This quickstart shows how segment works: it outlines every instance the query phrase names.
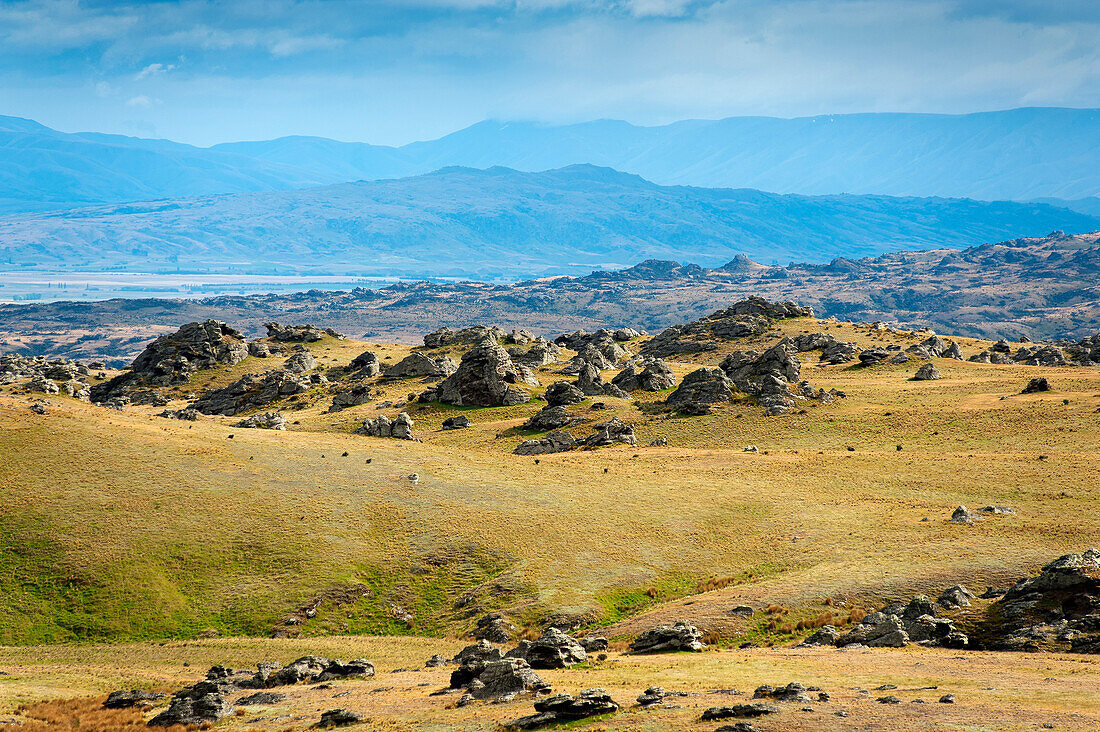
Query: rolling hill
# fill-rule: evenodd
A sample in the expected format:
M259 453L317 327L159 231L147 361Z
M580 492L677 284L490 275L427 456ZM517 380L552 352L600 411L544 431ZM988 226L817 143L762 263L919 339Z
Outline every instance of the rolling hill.
M891 250L963 246L1062 229L1072 233L1100 229L1098 218L1042 204L988 203L962 199L779 195L759 191L659 186L639 177L585 164L536 174L501 168L482 170L454 168L407 179L352 183L295 191L251 193L0 217L0 267L54 271L90 271L355 274L365 276L440 277L502 279L626 266L648 258L692 261L714 267L742 253L764 264L876 255Z

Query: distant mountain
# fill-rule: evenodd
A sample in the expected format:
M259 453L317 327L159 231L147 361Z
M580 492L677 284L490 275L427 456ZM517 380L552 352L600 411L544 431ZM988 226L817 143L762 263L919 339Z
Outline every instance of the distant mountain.
M344 143L328 146L322 161L334 156L352 164L362 179L421 173L452 164L481 168L498 165L529 171L550 169L578 163L590 163L638 174L657 183L720 187L744 187L782 193L823 194L858 193L916 196L966 197L987 200L1027 200L1042 197L1073 198L1100 195L1100 110L1029 108L963 115L905 114L826 115L802 118L737 117L714 121L689 120L659 127L639 127L621 121L603 120L564 126L487 121L433 141L415 143L396 149ZM268 142L226 144L213 148L304 168L319 175L317 142L310 138L286 138Z
M564 126L486 121L436 140L391 147L307 137L287 137L269 141L228 143L206 148L113 135L60 133L28 120L0 116L0 212L225 193L293 189L333 183L420 175L447 166L490 167L500 165L530 172L587 163L628 171L662 184L744 188L815 195L847 193L975 198L985 200L1079 199L1100 195L1100 110L1033 108L963 115L895 114L830 115L802 118L737 117L714 121L690 120L659 127L642 127L611 119Z
M162 140L152 140L91 133L65 134L28 120L0 116L0 213L52 209L99 203L135 200L149 200L220 193L297 188L332 182L332 176L316 177L296 168L225 152L214 151Z
M639 177L596 166L582 165L538 173L526 173L504 168L484 170L449 168L420 177L344 184L294 191L239 194L147 203L125 204L0 217L0 267L13 269L173 272L354 274L363 276L440 277L503 279L621 267L649 258L692 261L713 267L742 254L765 264L877 255L889 250L963 246L1061 229L1074 233L1100 229L1100 218L1042 204L988 203L962 199L779 195L760 191L658 186Z

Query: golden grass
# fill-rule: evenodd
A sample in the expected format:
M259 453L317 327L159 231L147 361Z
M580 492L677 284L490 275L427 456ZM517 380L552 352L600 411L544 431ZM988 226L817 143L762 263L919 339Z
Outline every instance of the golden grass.
M606 398L607 410L578 406L591 422L617 415L636 425L640 445L526 458L511 455L523 421L544 403L483 410L400 403L385 414L409 409L423 443L407 443L350 434L363 418L380 413L372 403L329 415L329 397L318 394L281 407L292 423L287 433L235 429L234 419L204 418L194 425L153 418L151 408L118 413L58 398L46 418L29 413L23 398L0 398L0 522L9 545L28 548L5 556L10 591L2 600L7 641L191 636L210 626L226 633L267 633L282 615L330 588L365 582L377 590L362 606L328 609L304 625L305 634L339 632L346 627L389 632L462 633L482 611L511 606L521 621L557 609L617 620L611 606L652 612L616 624L611 633L635 632L645 624L684 616L730 637L751 631L746 621L726 615L733 605L780 603L797 610L792 625L825 613L824 596L845 604L837 614L920 591L932 594L953 583L998 584L1030 572L1051 557L1096 543L1100 522L1094 486L1100 483L1100 451L1095 412L1100 403L1100 373L1096 369L995 366L941 360L939 382L908 382L920 362L869 369L819 366L805 353L803 375L816 386L843 389L849 398L773 419L754 406L734 403L704 417L669 418L652 407L663 395L636 395L636 401ZM368 346L395 362L410 349L328 339L310 347L325 365L345 363ZM959 503L1012 505L1019 515L990 518L969 528L945 522ZM201 375L185 391L225 384L245 371L272 368L282 360L250 358L238 366ZM829 322L838 337L863 343L915 343L921 335L878 333ZM424 388L416 379L380 385L379 399L401 399ZM1048 376L1056 392L1019 396L1028 378ZM441 432L441 421L460 410L473 420L469 430ZM730 349L768 346L773 337L707 354L699 362L716 363ZM823 328L814 321L790 321L779 329L790 334ZM412 624L380 619L393 605L413 614ZM668 448L642 447L659 435L669 440ZM984 344L962 338L967 356ZM456 597L470 591L474 601L456 608ZM684 361L673 366L682 375L696 366ZM761 454L743 453L745 444L758 444ZM561 376L542 370L544 386Z

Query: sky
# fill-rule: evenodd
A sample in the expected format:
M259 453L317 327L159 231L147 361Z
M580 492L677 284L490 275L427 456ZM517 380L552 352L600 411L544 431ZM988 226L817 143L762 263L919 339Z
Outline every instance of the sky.
M80 2L73 0L0 0L0 114L30 118L65 132L94 131L170 139L200 145L302 134L387 145L434 138L485 119L565 123L609 117L647 125L686 119L751 115L790 116L879 111L960 113L1028 106L1100 107L1100 1L1091 0L407 0Z

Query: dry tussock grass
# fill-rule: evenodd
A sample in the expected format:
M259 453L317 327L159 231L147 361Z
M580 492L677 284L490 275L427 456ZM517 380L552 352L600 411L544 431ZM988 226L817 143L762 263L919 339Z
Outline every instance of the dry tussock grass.
M0 725L0 729L28 732L44 732L48 730L55 732L135 732L147 730L143 714L140 709L106 709L102 706L103 698L80 698L76 699L58 699L20 706L15 710L22 724ZM184 732L183 726L174 726L165 732Z

